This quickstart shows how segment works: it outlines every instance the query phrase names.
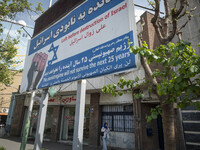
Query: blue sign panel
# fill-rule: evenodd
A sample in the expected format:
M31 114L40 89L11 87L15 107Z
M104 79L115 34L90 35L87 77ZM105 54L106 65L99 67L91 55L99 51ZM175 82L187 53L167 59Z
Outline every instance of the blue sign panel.
M25 66L20 92L29 91L35 89L45 88L47 87L77 80L96 77L121 71L133 68L136 68L135 55L129 52L128 39L134 43L133 34L135 34L131 26L132 22L130 18L129 10L132 9L132 3L128 0L89 0L79 6L59 21L33 39L31 41L29 50L26 57Z

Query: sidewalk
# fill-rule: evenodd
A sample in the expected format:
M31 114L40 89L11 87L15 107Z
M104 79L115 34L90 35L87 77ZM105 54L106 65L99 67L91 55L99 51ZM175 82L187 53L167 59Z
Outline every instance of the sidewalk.
M21 138L17 137L1 137L0 140L0 146L2 146L6 148L6 150L19 150L21 142ZM44 150L72 150L72 146L64 143L54 142L48 142L44 141L42 147L46 149ZM26 150L33 150L34 145L34 141L32 140L28 140L26 147ZM83 150L100 150L100 148L94 148L87 146L84 145L83 148Z

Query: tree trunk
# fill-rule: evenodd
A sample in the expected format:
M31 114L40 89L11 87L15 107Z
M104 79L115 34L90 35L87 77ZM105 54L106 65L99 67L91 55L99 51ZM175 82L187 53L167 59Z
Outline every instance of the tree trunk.
M134 126L135 142L135 146L134 150L141 150L141 134L140 132L141 128L141 124L140 126L141 122L141 107L140 102L139 100L135 100L133 95L132 94L133 100L133 112L134 122Z
M176 140L175 135L174 118L174 111L173 104L163 104L161 105L162 109L162 116L163 124L164 140L164 144L165 150L176 150Z
M181 116L181 110L178 108L176 108L175 111L175 116L176 120L175 120L176 134L175 132L176 138L177 150L186 150L186 147L184 137L183 128Z

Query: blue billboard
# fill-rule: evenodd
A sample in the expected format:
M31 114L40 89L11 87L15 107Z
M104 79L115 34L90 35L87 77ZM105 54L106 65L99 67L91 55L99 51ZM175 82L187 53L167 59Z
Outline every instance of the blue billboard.
M122 71L136 67L135 55L129 51L128 39L134 43L134 35L136 30L134 31L132 26L134 22L134 14L129 15L133 7L133 3L129 0L87 0L43 32L32 39L26 56L25 65L20 92L30 91L37 89L46 88L52 86L82 79L91 78Z

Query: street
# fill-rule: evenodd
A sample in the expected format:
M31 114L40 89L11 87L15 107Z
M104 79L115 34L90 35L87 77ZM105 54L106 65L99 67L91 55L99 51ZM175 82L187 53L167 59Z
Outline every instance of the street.
M0 140L0 146L2 146L6 148L6 150L19 150L21 142L21 138L17 137L1 137ZM72 148L72 146L68 144L56 142L50 142L44 141L42 147L46 150L71 150ZM26 147L26 150L33 150L34 144L34 140L28 140ZM84 146L83 149L86 150L97 150L97 148L87 147L89 146Z

